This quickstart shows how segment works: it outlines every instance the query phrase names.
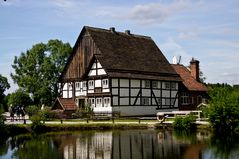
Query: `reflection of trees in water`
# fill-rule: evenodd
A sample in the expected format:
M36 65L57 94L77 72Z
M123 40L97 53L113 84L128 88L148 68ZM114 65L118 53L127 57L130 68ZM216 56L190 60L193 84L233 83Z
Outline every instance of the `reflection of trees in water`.
M239 156L239 137L238 135L234 136L226 134L213 134L210 140L210 147L205 150L205 153L209 154L214 158L232 159L238 158Z

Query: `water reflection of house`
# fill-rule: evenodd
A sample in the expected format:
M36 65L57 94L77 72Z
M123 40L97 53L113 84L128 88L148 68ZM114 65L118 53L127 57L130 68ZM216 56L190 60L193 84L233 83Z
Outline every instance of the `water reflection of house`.
M68 141L67 143L64 139L63 148L63 154L65 159L109 159L111 158L112 140L112 132L96 132L96 133L85 135L87 134L76 135L78 136L73 136L73 140L70 140L70 144L69 141L67 137L66 141L67 139Z
M127 131L122 131L120 132L100 132L88 134L82 134L75 136L73 136L70 140L68 136L68 138L64 139L62 144L63 150L63 155L65 159L112 159L110 158L119 159L128 159L135 158L139 159L144 158L166 158L164 159L179 158L182 154L182 150L181 143L173 138L171 133L167 132L158 135L155 131L150 132L146 131L141 132L137 131L131 131L130 133Z

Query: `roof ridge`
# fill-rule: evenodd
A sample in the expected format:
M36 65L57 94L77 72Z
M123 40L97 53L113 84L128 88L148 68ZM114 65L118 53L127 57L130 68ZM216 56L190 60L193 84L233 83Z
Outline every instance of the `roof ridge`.
M128 36L131 37L130 36L138 38L143 38L151 40L153 39L149 36L142 35L136 34L129 33L131 34L129 35L128 35L124 32L118 31L113 31L117 34L123 35ZM99 28L98 27L84 26L85 29L88 30L102 31L103 32L112 33L109 29Z

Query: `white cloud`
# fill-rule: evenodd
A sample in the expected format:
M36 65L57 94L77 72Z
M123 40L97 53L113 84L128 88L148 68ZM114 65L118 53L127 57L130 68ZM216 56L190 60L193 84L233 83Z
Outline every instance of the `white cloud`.
M51 4L57 6L55 7L66 8L70 8L76 5L75 2L76 1L69 0L65 1L67 0L51 0L50 2Z
M190 2L188 1L180 0L178 1L174 1L171 3L159 3L161 2L155 3L143 4L137 5L130 9L130 10L125 16L124 14L124 18L131 20L136 21L143 24L149 24L156 23L158 24L164 22L168 17L178 13L184 11L189 8L190 8Z

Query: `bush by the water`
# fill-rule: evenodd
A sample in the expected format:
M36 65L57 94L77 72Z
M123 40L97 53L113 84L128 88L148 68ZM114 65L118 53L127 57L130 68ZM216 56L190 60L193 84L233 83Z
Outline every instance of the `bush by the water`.
M32 121L31 128L34 132L38 133L45 132L46 128L45 124L43 123L42 122L42 117L38 114L34 115L29 119Z
M173 128L179 130L195 130L195 123L196 117L192 115L188 115L185 117L176 117L173 123Z
M239 90L238 88L226 87L218 87L210 90L209 94L211 98L209 109L209 119L212 126L216 132L229 134L230 133L238 133L239 135Z

